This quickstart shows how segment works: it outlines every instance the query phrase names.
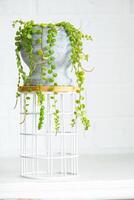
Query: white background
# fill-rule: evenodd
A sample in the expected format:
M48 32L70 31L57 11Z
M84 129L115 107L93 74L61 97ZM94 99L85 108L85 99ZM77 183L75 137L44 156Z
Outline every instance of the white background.
M132 0L0 0L0 156L18 155L19 147L19 107L14 111L15 95L17 79L17 70L14 49L14 39L15 31L11 26L13 19L22 19L24 20L33 19L38 22L53 22L65 20L71 22L81 28L86 33L90 33L94 39L87 48L90 55L90 59L87 66L95 67L94 72L88 74L86 82L86 90L88 113L92 126L90 131L83 134L81 130L80 143L80 154L86 153L90 154L97 153L129 153L134 152L134 1Z

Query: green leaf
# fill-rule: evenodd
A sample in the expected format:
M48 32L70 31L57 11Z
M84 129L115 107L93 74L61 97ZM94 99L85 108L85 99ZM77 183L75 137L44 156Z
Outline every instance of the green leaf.
M36 40L37 45L38 44L41 44L42 43L42 39L40 38Z
M83 104L81 104L81 108L84 109L85 107L85 105Z
M89 55L87 53L85 56L85 60L88 61L89 57Z
M53 69L56 69L56 65L51 65L52 70Z
M57 77L57 73L55 73L54 72L53 77Z
M39 56L43 56L43 52L42 49L39 49L37 52L37 53Z
M88 40L92 40L92 39L91 35L85 35L85 38Z
M43 27L43 28L47 26L47 24L41 23L40 26Z
M50 83L54 82L54 79L53 78L49 78L49 82L52 82Z
M26 97L27 100L30 100L30 97Z
M27 34L27 38L30 39L32 38L31 34Z
M48 69L48 74L52 74L52 70L50 69Z
M42 34L42 30L36 30L36 34Z
M77 104L81 102L78 100L75 101Z

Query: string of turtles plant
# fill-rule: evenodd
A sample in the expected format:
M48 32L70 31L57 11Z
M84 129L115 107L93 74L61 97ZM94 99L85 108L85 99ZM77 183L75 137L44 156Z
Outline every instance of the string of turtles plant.
M82 60L88 61L88 55L83 53L83 39L92 40L91 36L83 34L81 31L68 22L62 22L54 24L50 23L48 24L40 23L42 24L37 24L32 21L25 22L21 20L17 20L13 22L13 27L19 24L18 30L17 30L15 38L15 42L16 50L15 48L16 55L16 59L18 71L18 81L17 86L16 99L18 99L20 95L19 88L22 79L24 85L30 85L30 78L32 74L36 69L34 61L35 61L35 56L33 52L33 39L32 35L37 33L40 37L36 41L37 44L40 44L40 48L37 52L37 55L45 62L41 64L41 79L51 83L53 86L57 86L56 79L58 75L55 71L56 67L53 48L55 44L56 40L57 31L59 27L63 28L69 38L71 46L71 58L70 58L72 66L75 72L77 86L79 89L77 90L78 96L76 103L73 119L71 121L71 125L73 128L76 123L78 117L80 117L82 123L85 129L88 130L90 126L90 122L86 114L83 92L84 88L85 72L88 71L84 69L82 65ZM45 101L45 97L44 93L40 91L36 93L38 97L38 102L40 106L40 115L38 125L38 129L42 128L44 121L45 109L44 105ZM54 119L55 131L58 132L60 127L60 120L59 115L60 111L57 108L57 103L56 92L53 92L53 95L50 96L53 102L52 106L54 111L53 113ZM22 47L24 48L29 57L30 67L29 74L27 75L24 70L21 60L20 52ZM48 28L47 41L47 45L43 48L42 41L42 35L44 26ZM25 118L28 113L28 109L30 97L26 95L24 103L24 108ZM45 63L47 63L50 67L48 68ZM34 29L35 26L40 28Z

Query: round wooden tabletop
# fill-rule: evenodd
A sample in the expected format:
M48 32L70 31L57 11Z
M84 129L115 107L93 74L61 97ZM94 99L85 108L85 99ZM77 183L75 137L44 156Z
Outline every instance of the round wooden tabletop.
M79 90L79 88L78 87L70 86L47 86L49 85L45 86L40 85L38 86L19 86L19 92L35 92L39 91L46 92L58 92L56 93L61 92L78 92Z

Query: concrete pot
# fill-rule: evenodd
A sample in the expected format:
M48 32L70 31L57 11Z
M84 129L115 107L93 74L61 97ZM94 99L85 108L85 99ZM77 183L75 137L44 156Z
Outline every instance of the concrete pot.
M74 75L72 71L71 63L70 59L71 53L71 48L69 39L64 29L59 27L57 29L58 33L57 33L55 46L53 48L54 52L53 56L55 57L55 61L56 67L55 71L58 75L55 79L58 85L74 85L73 78ZM47 27L43 28L39 26L35 26L33 29L39 29L43 31L43 33L42 35L38 34L34 34L32 35L33 39L33 49L34 57L35 61L34 61L36 68L32 75L29 79L30 79L30 85L52 85L54 84L43 80L41 80L41 65L43 64L49 68L51 67L48 65L46 60L44 61L42 60L40 56L37 55L37 52L40 48L41 50L41 44L36 44L36 42L35 42L38 38L42 37L42 46L44 49L46 45L47 47L47 39L48 29ZM27 51L26 53L23 47L21 49L21 55L24 62L29 66L29 57L27 53ZM45 53L45 48L44 50L44 55Z

